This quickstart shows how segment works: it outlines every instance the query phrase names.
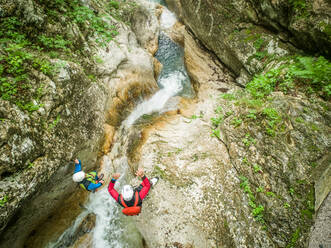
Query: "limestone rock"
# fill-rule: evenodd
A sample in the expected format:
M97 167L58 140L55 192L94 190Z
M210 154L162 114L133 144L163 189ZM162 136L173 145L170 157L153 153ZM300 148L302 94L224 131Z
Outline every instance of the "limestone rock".
M64 201L67 195L79 190L72 181L73 161L78 156L82 161L84 170L88 171L98 167L98 156L103 140L107 140L104 152L111 146L111 128L104 131L105 123L111 123L114 129L133 107L136 101L145 98L157 88L154 76L153 61L151 54L145 51L138 43L134 33L125 25L114 21L119 31L119 35L114 40L102 46L98 46L96 42L79 28L76 23L66 23L67 19L63 15L60 22L49 25L45 22L49 19L44 19L42 6L33 1L14 1L16 13L9 8L5 15L14 15L25 12L21 18L26 18L27 25L45 28L45 32L54 33L58 27L65 32L70 29L69 36L71 41L80 45L82 54L73 53L68 60L64 57L49 60L58 66L58 72L51 76L32 69L31 91L37 91L42 84L40 103L44 104L39 110L29 114L8 101L0 100L0 115L1 119L0 144L0 199L4 201L4 206L0 208L0 247L7 247L13 246L21 247L26 239L40 223ZM0 4L1 10L9 4L5 1ZM81 63L76 62L77 58Z
M287 40L291 40L291 43L296 45L297 48L315 52L318 51L328 57L330 56L330 38L328 33L329 27L329 22L330 4L325 1L320 2L316 0L301 7L287 1L249 1L241 0L215 1L211 2L205 1L200 1L194 2L187 0L171 1L167 1L170 8L175 11L183 22L208 49L213 51L222 62L230 68L238 78L237 82L243 85L256 73L262 70L272 57L277 56L285 56L296 50ZM275 35L274 30L283 33L287 33L289 37L285 41L280 39ZM325 7L325 9L317 8L320 3Z
M157 52L158 45L159 23L156 17L155 13L157 9L153 3L149 3L145 2L144 5L139 5L137 10L134 14L131 21L132 23L132 29L136 35L137 38L140 45L146 49L150 53L153 55Z

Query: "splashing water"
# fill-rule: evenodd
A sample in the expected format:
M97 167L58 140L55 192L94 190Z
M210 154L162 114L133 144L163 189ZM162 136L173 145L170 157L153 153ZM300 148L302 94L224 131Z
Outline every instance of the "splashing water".
M167 29L172 27L177 21L177 19L174 13L165 8L163 8L163 11L161 15L160 22L161 29Z
M89 201L86 207L88 210L96 215L96 222L93 234L93 248L100 248L113 247L118 248L143 248L142 241L141 243L142 238L139 232L135 226L132 219L120 213L120 208L113 198L109 195L107 187L103 187L100 191L90 195ZM125 181L128 165L126 157L122 157L120 164L120 172L121 176L116 183L116 189L126 182ZM106 156L105 159L108 164L104 167L110 168L110 162Z
M132 131L131 127L139 118L145 114L158 113L165 111L165 107L169 99L176 95L187 96L192 96L193 92L184 64L183 56L184 54L183 49L171 40L165 33L161 32L159 38L159 48L156 54L156 58L162 63L163 67L157 82L160 88L150 99L139 104L124 122L117 132L119 136L113 146L112 152L116 153L116 161L112 161L120 171L121 175L120 179L116 183L115 188L119 189L120 185L125 183L126 176L128 169L128 164L126 154L125 144L130 131ZM94 213L96 217L95 227L92 234L94 248L143 248L142 238L131 217L124 216L121 212L121 208L109 194L106 186L95 193L91 194L83 212L77 218L72 226L65 231L55 243L49 244L48 248L55 248L66 247L72 236L88 213ZM161 27L163 30L171 27L177 21L175 15L165 8L161 17ZM111 164L109 156L104 156L104 162L105 176L111 172ZM164 4L163 0L157 2Z
M138 118L145 114L150 114L154 112L159 112L162 110L169 99L179 93L183 88L181 82L187 78L179 71L178 72L170 74L166 77L160 79L158 83L164 87L155 94L147 101L143 102L137 106L135 110L130 114L126 121L125 125L128 127L132 125Z

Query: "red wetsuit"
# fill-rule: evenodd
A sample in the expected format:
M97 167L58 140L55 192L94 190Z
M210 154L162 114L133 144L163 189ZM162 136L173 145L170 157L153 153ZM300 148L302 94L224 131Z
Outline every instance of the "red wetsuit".
M141 184L137 189L134 189L134 192L138 191L139 193L139 200L137 206L141 206L142 204L142 200L145 198L149 191L151 186L149 181L147 177L145 176L143 177L142 178L143 182ZM120 205L124 207L121 202L120 198L120 194L114 189L114 187L116 180L112 179L110 183L109 182L108 190L110 194ZM124 199L125 204L129 207L134 205L135 199L135 193L130 201L125 201Z

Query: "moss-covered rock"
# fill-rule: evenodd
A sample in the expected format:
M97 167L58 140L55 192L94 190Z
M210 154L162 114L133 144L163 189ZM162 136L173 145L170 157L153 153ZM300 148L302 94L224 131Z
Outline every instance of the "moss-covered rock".
M1 59L0 75L1 79L0 136L0 199L1 247L13 246L21 247L29 234L42 222L74 191L79 190L72 181L73 161L78 156L82 161L84 170L96 169L99 164L97 160L104 139L109 143L102 148L106 153L111 145L111 136L103 133L108 130L114 130L132 107L137 99L144 98L156 89L153 66L153 60L150 54L140 47L135 35L123 21L114 18L121 18L123 13L129 17L134 6L124 2L116 8L105 1L15 1L11 3L2 0L0 5L2 12L0 43ZM111 124L104 132L105 122Z

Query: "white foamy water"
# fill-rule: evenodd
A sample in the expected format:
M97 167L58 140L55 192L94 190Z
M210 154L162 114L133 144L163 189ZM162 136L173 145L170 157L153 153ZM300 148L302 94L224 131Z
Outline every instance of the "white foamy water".
M116 202L109 193L106 185L102 189L91 195L87 204L86 207L88 211L94 213L96 216L96 220L95 227L93 231L93 248L122 248L141 247L139 244L141 239L132 221L129 217L124 216L121 212L120 208ZM121 163L120 172L121 176L116 183L115 188L120 188L120 185L125 183L125 179L128 166L127 159L124 155L119 163ZM104 158L105 167L110 170L110 161L106 155ZM133 230L131 231L125 231L126 230Z
M159 83L163 88L162 88L152 96L149 100L145 101L138 105L125 121L125 125L128 127L132 125L138 118L145 114L150 114L154 112L158 112L162 110L169 99L179 93L183 89L182 82L186 77L182 72L178 71L170 74L166 77L160 78Z
M161 29L167 29L173 26L177 21L177 19L174 13L170 12L167 8L163 8L163 11L161 15L160 22Z
M79 226L83 220L88 214L88 211L83 211L76 219L73 225L64 231L62 235L59 237L57 241L49 243L46 247L49 248L60 248L68 245L67 244L67 243L74 234Z
M121 185L125 184L126 175L128 170L128 164L125 152L127 150L118 148L123 146L125 138L130 128L143 114L160 113L165 110L165 106L169 107L168 103L169 99L184 91L183 88L188 79L185 69L181 50L168 38L163 37L159 47L160 55L159 59L163 65L163 69L158 80L160 88L150 99L139 104L122 124L121 128L124 132L120 136L121 138L113 146L112 153L119 153L115 156L117 162L113 161L107 156L104 157L104 166L105 178L109 177L110 173L113 169L111 165L113 163L116 168L120 170L121 176L114 187L119 190ZM52 248L57 248L64 247L63 244L70 242L70 238L81 222L88 213L94 213L96 217L95 227L92 234L93 238L93 248L143 248L141 235L137 229L131 217L124 216L121 212L121 208L108 192L107 184L95 193L90 195L86 208L80 216L75 221L74 225L66 230ZM165 30L173 26L177 21L176 16L164 7L160 21L161 29Z

